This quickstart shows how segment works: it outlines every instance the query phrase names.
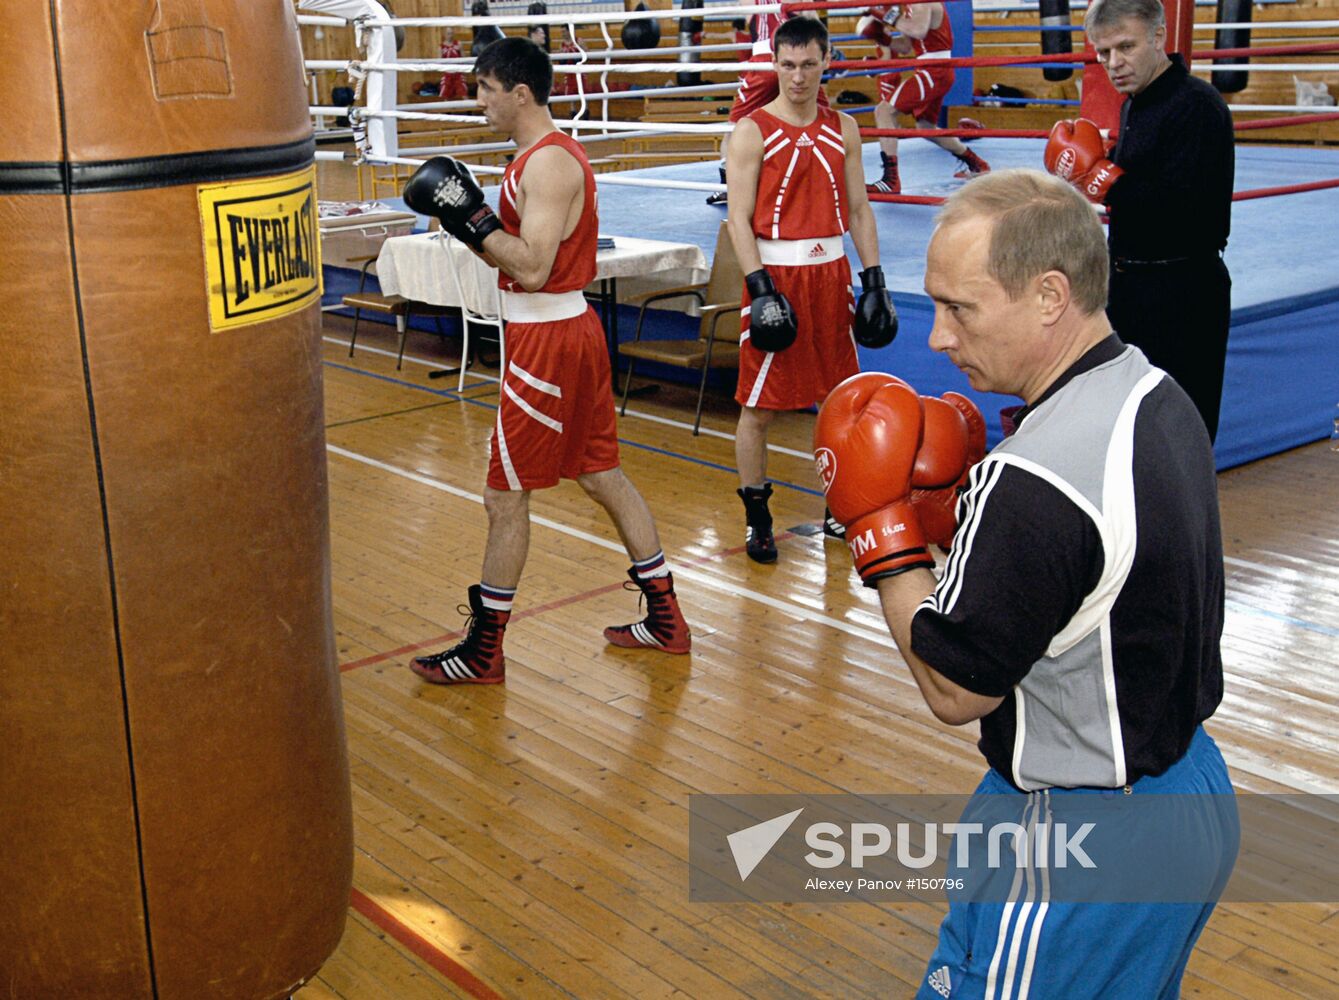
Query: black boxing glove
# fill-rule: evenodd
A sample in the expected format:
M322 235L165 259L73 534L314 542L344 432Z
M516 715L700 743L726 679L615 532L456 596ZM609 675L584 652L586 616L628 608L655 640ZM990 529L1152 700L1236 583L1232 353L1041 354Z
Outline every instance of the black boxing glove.
M855 340L862 346L874 349L885 347L896 338L899 322L890 294L886 289L884 275L880 264L867 268L860 273L862 291L857 303L853 328Z
M792 307L786 298L777 291L769 274L765 269L758 269L745 276L745 284L751 300L749 318L749 339L757 349L767 352L783 351L794 343L797 333L797 319Z
M403 199L414 212L437 217L448 233L481 253L484 239L493 232L503 228L501 221L487 204L483 191L464 164L450 157L436 156L419 167L404 186Z

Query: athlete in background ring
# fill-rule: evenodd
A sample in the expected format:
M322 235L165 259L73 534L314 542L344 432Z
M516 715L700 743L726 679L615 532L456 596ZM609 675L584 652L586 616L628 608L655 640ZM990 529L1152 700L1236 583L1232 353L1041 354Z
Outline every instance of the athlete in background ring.
M918 59L944 58L952 54L953 35L949 18L942 3L923 3L906 6L873 6L857 24L858 33L877 44L880 58L914 56ZM879 81L880 100L874 112L878 128L893 128L896 124L894 110L914 117L916 129L938 128L943 99L954 82L955 74L951 67L931 64L923 68L880 76ZM897 155L898 139L882 136L879 140L883 173L879 179L866 185L870 193L901 193ZM932 142L953 154L962 164L954 177L965 179L989 172L989 165L956 137L927 137Z

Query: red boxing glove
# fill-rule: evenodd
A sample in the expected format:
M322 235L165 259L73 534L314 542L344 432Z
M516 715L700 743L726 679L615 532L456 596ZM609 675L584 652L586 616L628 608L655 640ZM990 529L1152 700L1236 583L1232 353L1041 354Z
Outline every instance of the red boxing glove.
M815 460L832 516L846 526L846 539L863 582L872 588L878 579L918 567L932 568L934 564L910 496L917 453L921 445L923 418L922 402L913 389L901 380L883 373L864 373L850 377L833 389L823 404L816 423L814 439Z
M1058 121L1051 131L1045 148L1044 163L1049 172L1069 182L1094 203L1103 204L1110 187L1124 174L1121 169L1106 158L1106 147L1098 126L1088 119Z
M966 486L969 472L985 455L986 428L983 416L971 399L950 391L941 398L921 397L924 411L924 426L921 446L916 456L910 497L927 540L949 550L957 525L957 502Z
M856 28L858 35L873 42L882 47L889 47L892 42L892 37L886 24L879 17L866 15L860 18L857 23Z

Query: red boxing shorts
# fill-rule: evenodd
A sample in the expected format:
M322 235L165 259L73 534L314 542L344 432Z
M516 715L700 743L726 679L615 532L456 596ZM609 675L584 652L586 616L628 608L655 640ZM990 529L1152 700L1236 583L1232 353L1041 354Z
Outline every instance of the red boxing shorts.
M845 255L819 264L796 266L765 265L778 291L785 296L796 313L798 328L796 342L783 351L767 353L754 348L747 338L750 298L746 288L743 293L742 339L736 401L744 406L770 410L794 410L821 403L839 382L860 371L852 331L854 304L850 266ZM825 241L835 240L840 248L842 237L827 237Z
M779 94L776 72L745 72L741 73L741 85L735 96L729 112L729 121L735 123L774 100ZM770 55L752 55L748 61L771 66L774 58ZM824 88L819 88L818 101L820 107L829 107L828 99Z
M535 323L509 323L506 330L506 370L500 390L500 402L492 439L487 485L494 490L534 490L555 486L560 479L609 470L619 465L616 417L612 393L612 377L604 332L594 311L588 307L585 313L572 319Z
M879 76L879 100L886 102L898 112L909 114L919 121L931 120L937 123L942 106L943 99L954 82L955 74L951 67L929 66L923 69L909 69L900 73Z

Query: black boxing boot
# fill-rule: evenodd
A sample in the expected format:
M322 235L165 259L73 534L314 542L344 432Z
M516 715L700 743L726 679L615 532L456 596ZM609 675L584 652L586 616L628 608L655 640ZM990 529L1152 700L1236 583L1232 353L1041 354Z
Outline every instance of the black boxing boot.
M768 482L761 487L746 487L736 490L744 504L746 513L746 551L749 558L757 562L767 564L774 563L779 557L772 530L773 523L768 504L773 491L772 484Z

